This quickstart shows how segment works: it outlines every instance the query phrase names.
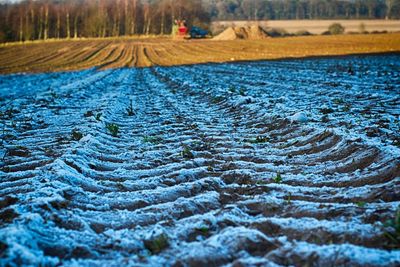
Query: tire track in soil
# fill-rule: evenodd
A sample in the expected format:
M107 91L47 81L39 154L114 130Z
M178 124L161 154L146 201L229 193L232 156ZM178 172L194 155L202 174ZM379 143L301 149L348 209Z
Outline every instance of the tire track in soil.
M365 124L371 125L385 117L398 116L397 101L386 101L400 89L396 87L386 92L384 82L399 78L398 72L388 71L397 57L339 59L340 64L352 63L358 73L368 66L370 73L348 78L339 68L334 70L336 78L329 77L329 68L335 68L336 60L279 61L266 63L206 65L166 68L157 67L94 72L89 70L81 82L78 76L55 88L58 97L38 88L36 97L16 98L13 111L1 121L7 125L1 152L6 152L1 169L2 182L0 188L0 235L4 256L0 263L84 265L127 265L174 266L217 265L254 266L314 264L318 265L397 266L400 258L399 250L391 250L382 222L392 217L399 203L400 182L399 149L388 142L396 140L396 125L389 122L384 135L366 136L363 132ZM379 102L370 110L374 116L368 117L357 127L352 126L350 118L341 110L343 103L330 105L336 110L325 126L319 119L321 105L313 109L315 103L334 101L342 88L361 86L378 75L374 70L384 67L380 77L360 94L355 108L362 109L370 97ZM340 89L318 93L319 84L309 81L323 81L320 75L328 75L328 82L340 81ZM292 122L287 117L304 108L309 112L310 120L307 124ZM118 135L114 138L106 128L107 123L119 125ZM79 141L71 138L73 128L83 134ZM126 110L132 101L135 115L129 117ZM374 86L385 93L368 93ZM294 75L300 63L302 76ZM337 120L350 124L335 125ZM134 53L144 53L139 46ZM24 129L27 120L31 129ZM8 133L17 139L5 138Z

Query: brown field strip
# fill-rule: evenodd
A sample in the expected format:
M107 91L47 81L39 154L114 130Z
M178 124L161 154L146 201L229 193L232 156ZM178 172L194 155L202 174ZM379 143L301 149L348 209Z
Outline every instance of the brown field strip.
M400 31L400 20L384 20L380 19L376 20L368 20L370 19L362 20L347 20L349 19L341 20L336 19L334 20L275 20L257 21L256 23L260 26L264 28L268 28L283 29L290 33L294 33L305 30L313 34L320 34L326 31L331 24L335 23L339 23L344 27L346 32L360 32L360 25L364 25L365 30L369 32L377 31L398 32ZM233 25L241 27L249 25L249 21L233 21L216 21L212 23L214 27L229 27Z
M0 73L61 71L66 70L78 70L93 67L105 68L132 67L146 67L155 65L168 66L199 63L288 58L298 58L314 56L322 56L373 53L400 52L400 33L390 33L392 34L320 36L277 38L255 41L238 40L230 41L196 40L175 41L165 38L133 39L105 39L61 41L24 44L10 44L0 47Z

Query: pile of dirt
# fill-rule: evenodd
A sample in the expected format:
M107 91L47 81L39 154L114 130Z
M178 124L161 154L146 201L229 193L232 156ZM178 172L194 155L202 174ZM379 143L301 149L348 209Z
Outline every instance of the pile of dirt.
M229 27L226 29L221 33L220 34L213 38L213 40L233 40L240 39L253 40L257 40L264 39L268 37L267 33L259 26L257 25L251 25L253 26L237 27Z

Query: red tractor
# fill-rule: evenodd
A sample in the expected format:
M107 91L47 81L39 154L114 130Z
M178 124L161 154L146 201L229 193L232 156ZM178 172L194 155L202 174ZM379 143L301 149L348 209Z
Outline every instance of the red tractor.
M186 25L186 21L184 20L175 20L173 26L173 38L176 39L192 39L207 38L207 37L209 33L205 30L198 27L194 26L191 27L190 32Z
M188 32L188 29L186 25L186 21L184 20L175 20L173 27L173 34L175 38L180 39L184 39L186 36Z

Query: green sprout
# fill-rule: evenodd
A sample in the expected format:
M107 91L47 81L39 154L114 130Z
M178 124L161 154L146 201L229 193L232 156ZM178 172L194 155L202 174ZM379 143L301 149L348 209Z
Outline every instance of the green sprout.
M205 235L209 232L210 229L209 228L205 226L201 226L201 227L194 229L200 232Z
M400 247L400 206L399 206L394 216L394 218L388 220L384 223L385 231L384 235L388 238L391 247L398 248Z
M130 101L130 105L126 109L128 116L132 116L136 114L135 113L133 107L133 103L131 99Z
M342 109L343 112L349 112L351 109L351 104L347 104L349 103L345 104L343 108Z
M143 142L147 143L158 144L162 142L162 138L158 136L144 136L143 138Z
M361 208L363 208L367 203L363 201L358 201L360 202L356 202L356 205Z
M338 105L339 104L344 104L344 100L341 98L337 98L333 100L333 103Z
M193 159L194 157L194 156L190 149L187 145L183 145L183 150L181 152L182 157L188 159Z
M212 98L212 103L217 104L223 101L224 100L226 99L222 96L216 96Z
M117 137L118 135L119 130L119 126L113 123L109 124L107 124L106 127L107 129L113 137Z
M252 139L248 141L249 143L256 144L264 143L269 141L269 138L265 136L258 136L254 139Z
M54 99L58 98L58 96L52 89L50 92L51 97Z
M84 117L92 117L94 115L92 111L88 110L90 111L87 111L84 115Z
M162 234L150 240L146 240L144 243L145 247L153 254L157 254L169 246L169 244L168 237L164 234Z
M77 130L75 129L73 129L71 133L71 136L72 140L79 141L83 136L83 134Z
M291 194L290 191L286 200L287 204L291 204Z
M326 115L327 114L333 113L335 111L333 109L328 107L323 107L325 108L321 108L320 111L321 113Z
M282 177L279 171L276 176L276 177L273 178L273 181L276 183L281 183L282 181Z

